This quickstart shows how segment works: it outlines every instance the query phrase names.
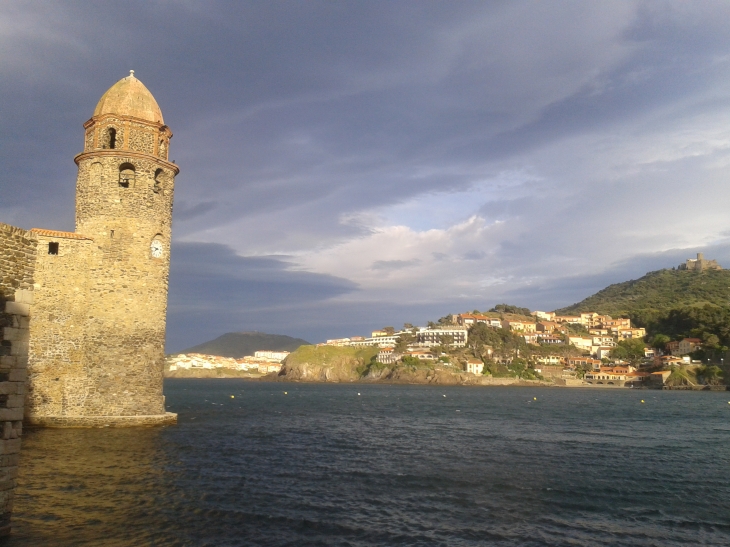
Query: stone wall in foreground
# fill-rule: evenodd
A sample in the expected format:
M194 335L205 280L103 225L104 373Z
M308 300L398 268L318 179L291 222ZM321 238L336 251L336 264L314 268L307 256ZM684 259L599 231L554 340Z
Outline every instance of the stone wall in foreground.
M0 223L0 537L10 534L10 523L19 458L27 372L30 312L33 304L33 279L37 241L33 234L21 229Z

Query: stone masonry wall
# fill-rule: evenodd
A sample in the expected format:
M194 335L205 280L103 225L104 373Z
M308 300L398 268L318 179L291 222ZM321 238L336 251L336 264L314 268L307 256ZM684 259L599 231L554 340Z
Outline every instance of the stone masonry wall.
M81 413L91 388L85 364L86 328L88 320L88 287L90 254L93 250L93 242L89 239L63 237L64 233L56 235L46 235L38 234L37 257L35 276L35 303L33 319L31 326L29 377L26 417L31 425L37 415L71 415ZM56 244L56 254L49 253L50 244Z
M12 510L20 449L28 357L28 346L30 313L33 303L33 276L37 243L34 234L0 223L0 537L10 534L10 519Z
M122 152L112 155L106 151L80 160L77 187L77 231L94 239L91 269L97 273L90 279L87 313L93 318L88 321L86 354L88 373L94 377L98 389L87 397L85 415L128 416L165 414L162 391L166 318L174 172L169 165L150 155L143 157ZM134 167L134 179L126 186L119 185L119 171L124 164ZM162 251L160 258L151 255L152 240L158 241Z

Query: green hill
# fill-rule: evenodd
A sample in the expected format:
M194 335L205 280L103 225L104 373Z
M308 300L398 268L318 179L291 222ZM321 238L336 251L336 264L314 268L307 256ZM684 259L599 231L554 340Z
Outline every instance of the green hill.
M730 307L730 270L713 270L702 272L683 270L661 270L648 273L639 279L611 285L578 303L555 311L561 314L572 314L592 311L617 317L621 316L644 315L648 312L665 312L672 309L699 306L707 304L723 307Z
M265 350L286 351L294 351L302 345L309 345L310 343L302 339L289 337L285 335L269 334L257 332L245 332L235 333L231 332L212 340L189 348L179 353L196 353L234 358L240 358L247 355L253 355L255 351Z
M713 270L702 272L682 270L661 270L648 273L639 279L611 285L578 303L556 311L560 314L573 314L592 311L617 317L629 317L634 325L647 328L648 340L659 347L671 338L677 340L687 337L701 338L705 349L698 358L711 358L716 361L727 356L730 345L730 270ZM656 335L664 335L665 339L660 342L661 336Z

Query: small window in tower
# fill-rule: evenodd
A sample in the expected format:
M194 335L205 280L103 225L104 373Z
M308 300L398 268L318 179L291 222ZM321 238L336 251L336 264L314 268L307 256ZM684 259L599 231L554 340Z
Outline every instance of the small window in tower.
M48 254L51 255L58 255L59 251L59 243L57 242L49 242L48 249Z
M162 186L163 170L158 168L155 172L154 179L153 191L154 193L158 193L162 190Z
M134 187L135 175L135 171L134 166L128 163L125 163L120 166L119 177L119 186L125 188Z
M116 145L116 129L112 127L109 127L105 129L102 139L101 146L104 149L115 149Z
M110 237L113 238L114 238L115 233L114 230L110 230Z

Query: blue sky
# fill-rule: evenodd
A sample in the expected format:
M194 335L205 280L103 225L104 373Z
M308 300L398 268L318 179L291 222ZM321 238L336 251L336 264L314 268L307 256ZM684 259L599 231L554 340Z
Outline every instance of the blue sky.
M106 89L132 69L156 97L173 132L170 157L182 167L176 185L167 349L174 351L229 331L254 330L299 336L312 341L366 332L387 324L422 323L452 312L487 308L504 301L540 310L569 305L610 284L678 263L700 251L730 267L730 2L716 1L304 2L167 2L6 2L0 6L0 221L20 226L73 230L75 165L72 160L83 144L83 124Z

